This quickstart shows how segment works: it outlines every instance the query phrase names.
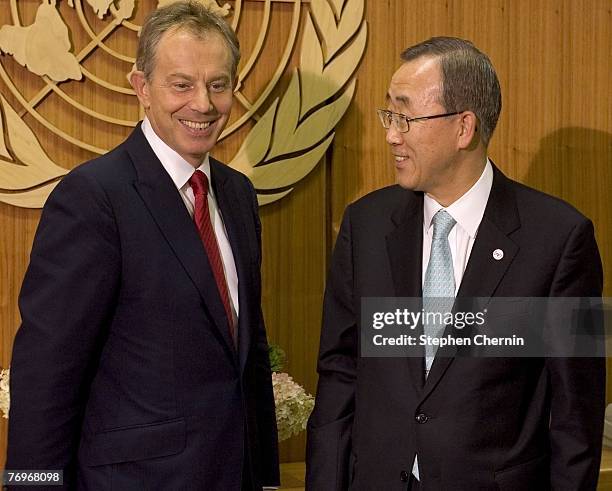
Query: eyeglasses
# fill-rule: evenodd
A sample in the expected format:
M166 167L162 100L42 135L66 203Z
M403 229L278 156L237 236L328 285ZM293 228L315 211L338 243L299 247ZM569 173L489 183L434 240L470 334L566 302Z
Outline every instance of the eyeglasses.
M429 116L410 118L403 114L381 109L377 109L377 113L384 128L389 129L392 123L397 130L402 133L408 132L410 128L410 123L439 118L460 114L461 111Z

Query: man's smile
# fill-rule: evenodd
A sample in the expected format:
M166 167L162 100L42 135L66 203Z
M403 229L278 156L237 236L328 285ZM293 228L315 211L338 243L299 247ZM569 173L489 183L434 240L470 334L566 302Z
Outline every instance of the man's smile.
M201 131L207 129L214 121L199 122L182 119L179 119L180 123L189 128L195 130Z

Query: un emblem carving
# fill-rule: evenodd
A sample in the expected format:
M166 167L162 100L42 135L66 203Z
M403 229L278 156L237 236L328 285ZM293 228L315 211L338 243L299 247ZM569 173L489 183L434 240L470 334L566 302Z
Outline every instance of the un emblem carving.
M40 208L54 187L69 170L50 159L31 127L40 125L67 145L100 155L112 148L101 148L76 129L80 117L103 123L107 132L116 128L118 133L135 126L142 115L137 99L126 78L133 65L139 22L147 12L174 0L42 0L35 11L24 15L22 9L32 9L32 1L9 0L10 20L0 27L0 76L18 107L11 104L0 93L0 201L19 207ZM355 91L355 72L366 47L366 24L364 20L364 0L238 0L223 2L199 0L226 18L238 34L243 50L232 118L220 138L221 144L239 137L234 146L238 149L229 160L229 165L248 175L256 188L260 204L264 205L278 200L290 193L296 184L316 166L333 140L335 127L348 108ZM262 83L256 67L267 54L266 41L276 9L291 21L273 73ZM22 87L14 81L17 70L26 70L37 77L38 83ZM87 94L93 92L109 102L114 111L101 111ZM96 73L87 61L96 56L104 56L106 73ZM133 36L132 52L119 50L115 37ZM247 3L256 4L257 21L249 22L243 18L248 12ZM71 118L67 119L43 106L69 107ZM286 90L278 90L279 82L290 69ZM251 31L248 44L243 42L242 26ZM290 64L297 50L299 62ZM253 35L254 23L259 31Z

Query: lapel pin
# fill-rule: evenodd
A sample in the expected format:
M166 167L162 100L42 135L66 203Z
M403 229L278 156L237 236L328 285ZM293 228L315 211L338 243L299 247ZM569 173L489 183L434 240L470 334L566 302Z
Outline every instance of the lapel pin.
M499 249L495 249L497 250L494 250L492 255L494 259L498 261L502 259L504 257L504 253L503 250Z

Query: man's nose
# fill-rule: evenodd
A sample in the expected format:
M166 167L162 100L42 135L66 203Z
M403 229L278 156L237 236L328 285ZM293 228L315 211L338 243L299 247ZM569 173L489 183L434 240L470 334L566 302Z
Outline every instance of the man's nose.
M196 87L194 91L189 105L192 110L204 113L212 111L214 108L207 87L203 86L204 87Z
M401 132L399 132L393 123L388 127L390 128L386 130L386 140L388 144L393 145L397 145L402 143L402 136Z

